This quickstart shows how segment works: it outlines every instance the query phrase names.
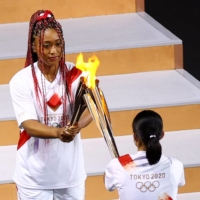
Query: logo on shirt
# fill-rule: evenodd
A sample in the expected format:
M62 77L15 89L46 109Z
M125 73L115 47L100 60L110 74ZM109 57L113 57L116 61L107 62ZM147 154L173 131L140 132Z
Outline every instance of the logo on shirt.
M140 191L144 193L145 192L149 191L150 192L154 192L160 185L159 181L155 181L151 183L150 181L147 181L143 183L141 182L137 182L136 184L136 188L140 190Z
M67 124L69 117L69 115L66 115L65 119L63 120L63 116L59 114L49 114L47 117L48 124L46 125L55 127L59 128L63 127L63 122L65 120ZM40 117L40 122L44 123L44 117Z

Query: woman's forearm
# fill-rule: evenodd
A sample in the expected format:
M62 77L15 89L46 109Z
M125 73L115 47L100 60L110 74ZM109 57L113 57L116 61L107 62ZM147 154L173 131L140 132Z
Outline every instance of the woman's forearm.
M79 120L78 124L81 129L84 128L89 125L92 121L92 117L88 109L86 108L81 117Z
M65 135L62 135L66 133L66 128L66 127L61 128L51 127L41 123L39 121L35 120L27 120L22 123L23 128L27 131L28 134L34 137L42 138L46 139L49 138L61 138L61 135L65 137ZM83 113L78 123L79 130L89 125L92 121L92 117L89 112L87 108ZM68 132L73 134L73 129L69 128L67 131ZM63 133L64 131L65 133Z
M50 127L39 122L35 120L27 120L22 123L23 128L27 131L28 134L34 137L44 138L48 139L46 138L58 138L62 131L63 133L64 128L60 128Z

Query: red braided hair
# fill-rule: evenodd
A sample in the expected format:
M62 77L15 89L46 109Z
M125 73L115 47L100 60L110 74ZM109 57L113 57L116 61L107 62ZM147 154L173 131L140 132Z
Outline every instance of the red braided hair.
M40 45L43 43L44 35L45 30L49 28L55 29L62 43L62 53L61 58L59 62L59 66L61 75L61 78L64 84L64 91L62 92L63 106L63 124L65 127L66 123L66 112L67 114L66 103L67 95L72 95L70 94L69 93L69 89L67 84L66 79L68 72L68 70L65 63L65 40L64 42L62 27L58 21L56 21L52 12L48 10L39 10L33 14L30 20L29 26L28 43L27 55L26 58L25 67L31 65L35 94L36 94L36 98L41 109L42 109L42 105L43 103L44 120L45 124L48 124L47 111L47 106L45 96L45 85L42 84L42 92L39 86L34 67L34 63L38 61L38 57L36 53L33 51L32 47L36 36L39 36L39 43L42 55L43 55L43 45ZM40 102L39 93L40 92L41 92L43 98L42 103ZM42 68L44 71L44 66L42 62ZM70 98L72 99L70 96L69 100L70 102Z

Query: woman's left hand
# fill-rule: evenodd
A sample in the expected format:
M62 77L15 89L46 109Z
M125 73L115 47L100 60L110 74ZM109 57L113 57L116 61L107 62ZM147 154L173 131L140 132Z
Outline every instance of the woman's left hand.
M64 142L71 142L80 131L81 129L78 124L78 123L75 124L70 126L69 124L66 126L63 132L62 134L61 132L62 139L60 139Z

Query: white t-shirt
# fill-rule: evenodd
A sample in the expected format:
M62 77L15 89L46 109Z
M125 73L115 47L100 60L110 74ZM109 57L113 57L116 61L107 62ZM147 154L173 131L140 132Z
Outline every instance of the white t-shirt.
M162 155L160 160L157 164L153 165L149 165L147 160L145 151L139 151L134 155L130 155L133 160L133 164L125 170L125 169L121 164L118 159L114 159L110 161L106 168L105 177L105 185L108 191L112 191L117 189L119 194L120 200L157 200L161 199L172 200L170 199L176 200L177 198L178 186L181 186L185 184L183 164L175 158L169 158Z
M42 110L37 103L36 98L31 68L31 66L28 66L14 75L10 82L10 89L14 110L21 133L21 140L26 141L20 147L17 152L16 165L14 177L14 181L20 186L29 188L46 189L66 188L76 186L84 182L86 178L81 139L79 133L71 143L64 143L58 139L43 139L31 137L27 134L23 135L24 131L20 124L23 122L32 119L44 123L44 115ZM34 63L35 71L39 86L42 92L42 83L44 86L43 88L46 88L46 95L47 101L55 92L61 95L63 90L63 85L61 80L60 82L60 73L58 72L55 80L51 83L46 80L37 66L37 63ZM48 113L48 120L49 126L63 127L62 119L63 113L63 105L61 104L55 111L47 105ZM79 82L79 76L72 84L72 93L74 96ZM71 120L71 110L67 99L67 119ZM73 63L66 63L69 70L70 70L74 67ZM41 98L40 92L39 97Z

